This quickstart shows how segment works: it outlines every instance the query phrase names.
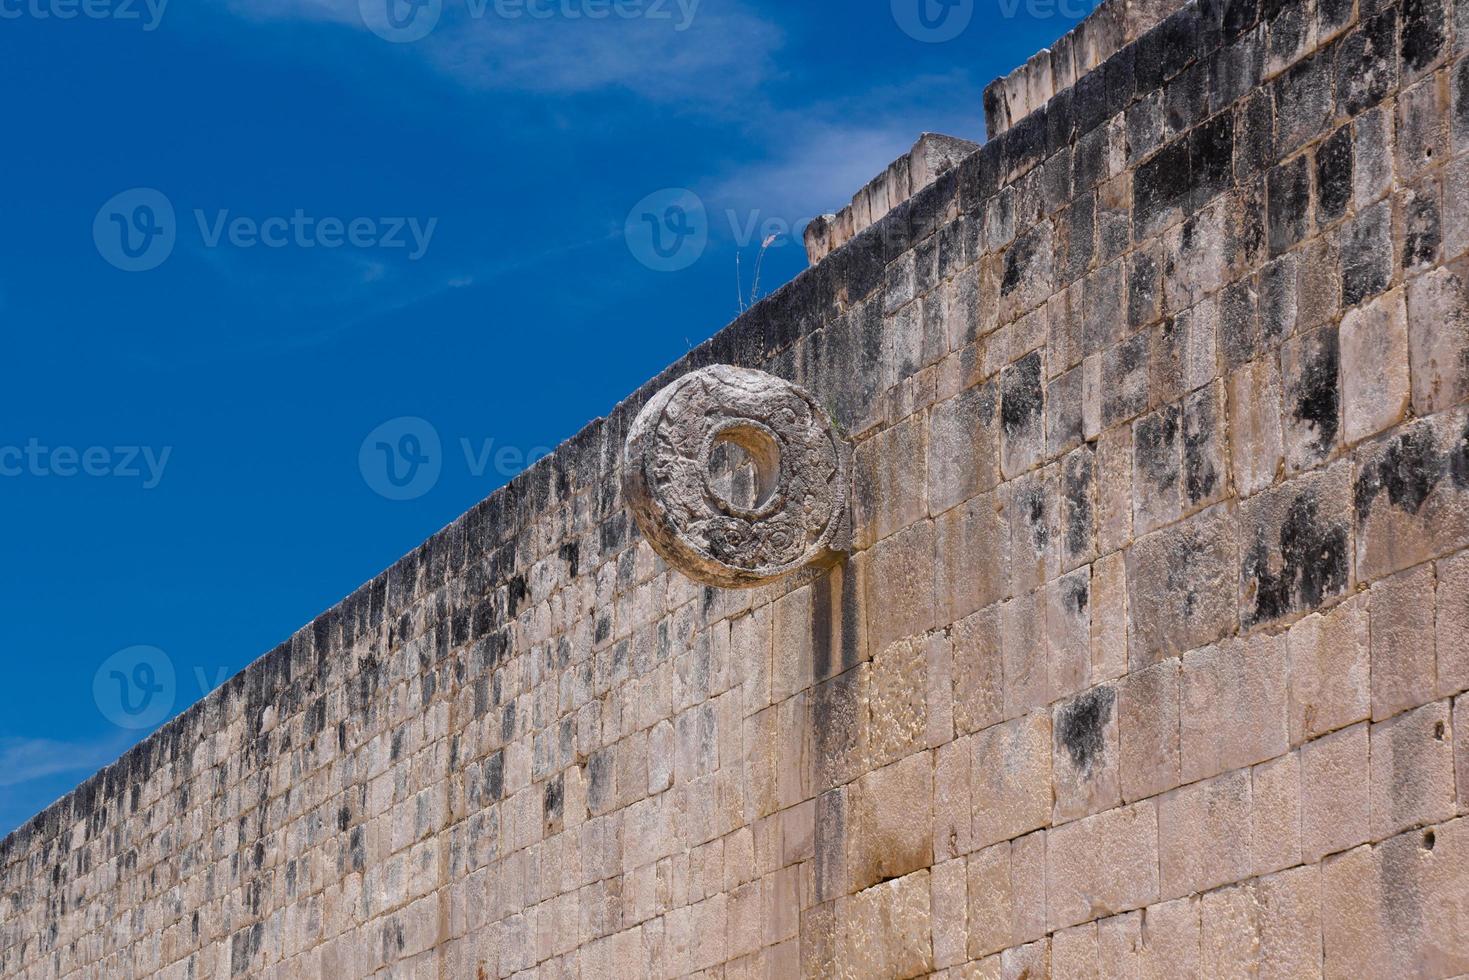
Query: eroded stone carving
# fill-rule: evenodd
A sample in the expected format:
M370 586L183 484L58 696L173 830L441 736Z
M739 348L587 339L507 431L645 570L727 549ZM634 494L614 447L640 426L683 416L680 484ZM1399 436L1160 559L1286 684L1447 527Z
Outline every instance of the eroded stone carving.
M851 446L813 397L800 387L758 370L718 365L687 374L657 393L636 417L626 442L623 477L625 495L642 531L659 554L682 573L700 583L729 588L752 588L806 566L831 562L847 547Z

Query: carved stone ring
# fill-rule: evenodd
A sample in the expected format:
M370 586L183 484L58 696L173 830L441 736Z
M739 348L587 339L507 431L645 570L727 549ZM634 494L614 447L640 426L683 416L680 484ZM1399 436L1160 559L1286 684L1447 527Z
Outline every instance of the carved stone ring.
M644 535L661 558L696 582L727 588L748 588L771 582L806 566L832 563L847 547L851 448L821 406L802 388L759 370L717 365L687 374L655 394L634 420L625 445L623 492ZM722 464L732 456L742 460L748 481L732 479Z

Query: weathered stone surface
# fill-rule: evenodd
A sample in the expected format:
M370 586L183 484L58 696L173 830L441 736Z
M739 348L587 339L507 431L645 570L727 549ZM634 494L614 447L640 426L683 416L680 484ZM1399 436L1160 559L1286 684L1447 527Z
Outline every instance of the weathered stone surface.
M1366 306L1350 311L1343 319L1340 332L1341 356L1343 436L1346 444L1354 444L1403 421L1410 399L1409 349L1406 306L1403 291L1395 290Z
M1425 416L1450 408L1469 399L1469 284L1469 270L1462 265L1438 269L1410 282L1408 288L1408 323L1413 382L1412 398L1414 411Z
M1328 854L1346 850L1370 839L1370 782L1362 776L1369 766L1369 734L1367 724L1362 723L1308 743L1301 749L1302 787L1302 854L1305 861L1315 863Z
M729 587L749 587L771 581L807 564L831 562L846 546L851 450L817 401L803 389L763 372L722 365L691 373L664 389L645 406L630 430L625 453L624 492L644 534L664 558L697 581ZM741 457L743 473L726 464L732 472L726 482L715 478L716 454Z
M1121 788L1124 800L1131 801L1156 795L1178 785L1180 781L1179 706L1180 663L1176 660L1167 660L1154 666L1131 672L1118 686L1118 698Z
M1245 879L1252 874L1251 782L1249 769L1241 769L1223 776L1186 786L1160 797L1158 803L1158 840L1160 860L1160 898L1171 899Z
M973 743L973 766L970 779L973 798L973 844L980 847L1012 838L1047 825L1050 821L1052 801L1052 732L1049 712L1039 711L977 733Z
M1367 596L1356 596L1327 611L1306 617L1293 625L1288 634L1289 666L1289 711L1290 743L1294 745L1368 718L1371 712L1370 670L1371 666L1371 646Z
M1469 553L1465 553L1448 560L1439 562L1436 569L1438 586L1435 611L1436 631L1438 696L1453 695L1469 689Z
M836 975L844 980L878 980L919 977L931 972L933 965L931 934L931 892L928 872L924 870L883 883L836 901Z
M1156 900L1159 892L1157 811L1153 803L1145 802L1068 823L1047 834L1046 885L1048 928L1054 930L1110 914L1138 908Z
M1372 837L1380 840L1409 827L1439 822L1456 815L1456 792L1450 706L1447 701L1432 703L1371 726Z
M1240 513L1241 558L1239 584L1241 626L1248 629L1310 611L1343 594L1352 586L1350 465L1342 461L1328 470L1302 476L1242 503Z
M1236 622L1236 571L1238 567L1238 531L1235 518L1226 508L1216 507L1174 526L1139 539L1129 555L1129 579L1131 627L1129 657L1134 669L1210 642L1228 633Z
M1374 584L1371 593L1372 675L1372 716L1374 720L1383 720L1400 711L1422 705L1433 699L1437 692L1434 620L1435 581L1433 565L1425 565Z
M1060 704L1054 710L1052 722L1053 741L1052 758L1055 803L1051 823L1057 824L1115 807L1121 801L1119 769L1120 756L1116 689L1101 685Z
M1181 678L1181 775L1184 783L1270 759L1284 753L1287 747L1286 648L1285 637L1258 634L1247 639L1232 640L1184 655Z
M1267 488L1273 483L1282 462L1284 449L1281 428L1281 383L1276 358L1268 357L1250 362L1231 374L1229 384L1231 462L1237 491L1243 496L1248 496Z
M1357 575L1364 581L1371 581L1469 545L1469 418L1461 410L1410 423L1360 448L1355 456L1354 495L1356 530Z

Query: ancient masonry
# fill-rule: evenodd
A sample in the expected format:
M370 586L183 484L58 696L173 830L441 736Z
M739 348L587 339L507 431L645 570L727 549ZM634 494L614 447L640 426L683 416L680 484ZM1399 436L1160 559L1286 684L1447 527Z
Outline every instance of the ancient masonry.
M1204 0L1184 6L1110 0L1075 32L985 93L986 145L931 136L807 236L814 266L617 408L0 845L0 976L20 978L920 977L1452 976L1469 972L1469 292L1469 0Z

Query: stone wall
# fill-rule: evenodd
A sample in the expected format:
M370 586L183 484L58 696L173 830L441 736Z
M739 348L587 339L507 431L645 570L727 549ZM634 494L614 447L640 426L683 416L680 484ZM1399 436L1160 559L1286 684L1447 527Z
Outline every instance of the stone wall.
M0 975L7 977L773 977L1329 975L1449 977L1469 965L1469 554L1469 0L1212 2L1180 9L1023 117L539 464L0 845ZM805 385L856 442L852 553L836 569L746 591L703 589L661 563L626 514L617 469L629 421L671 379L714 362L762 368Z

